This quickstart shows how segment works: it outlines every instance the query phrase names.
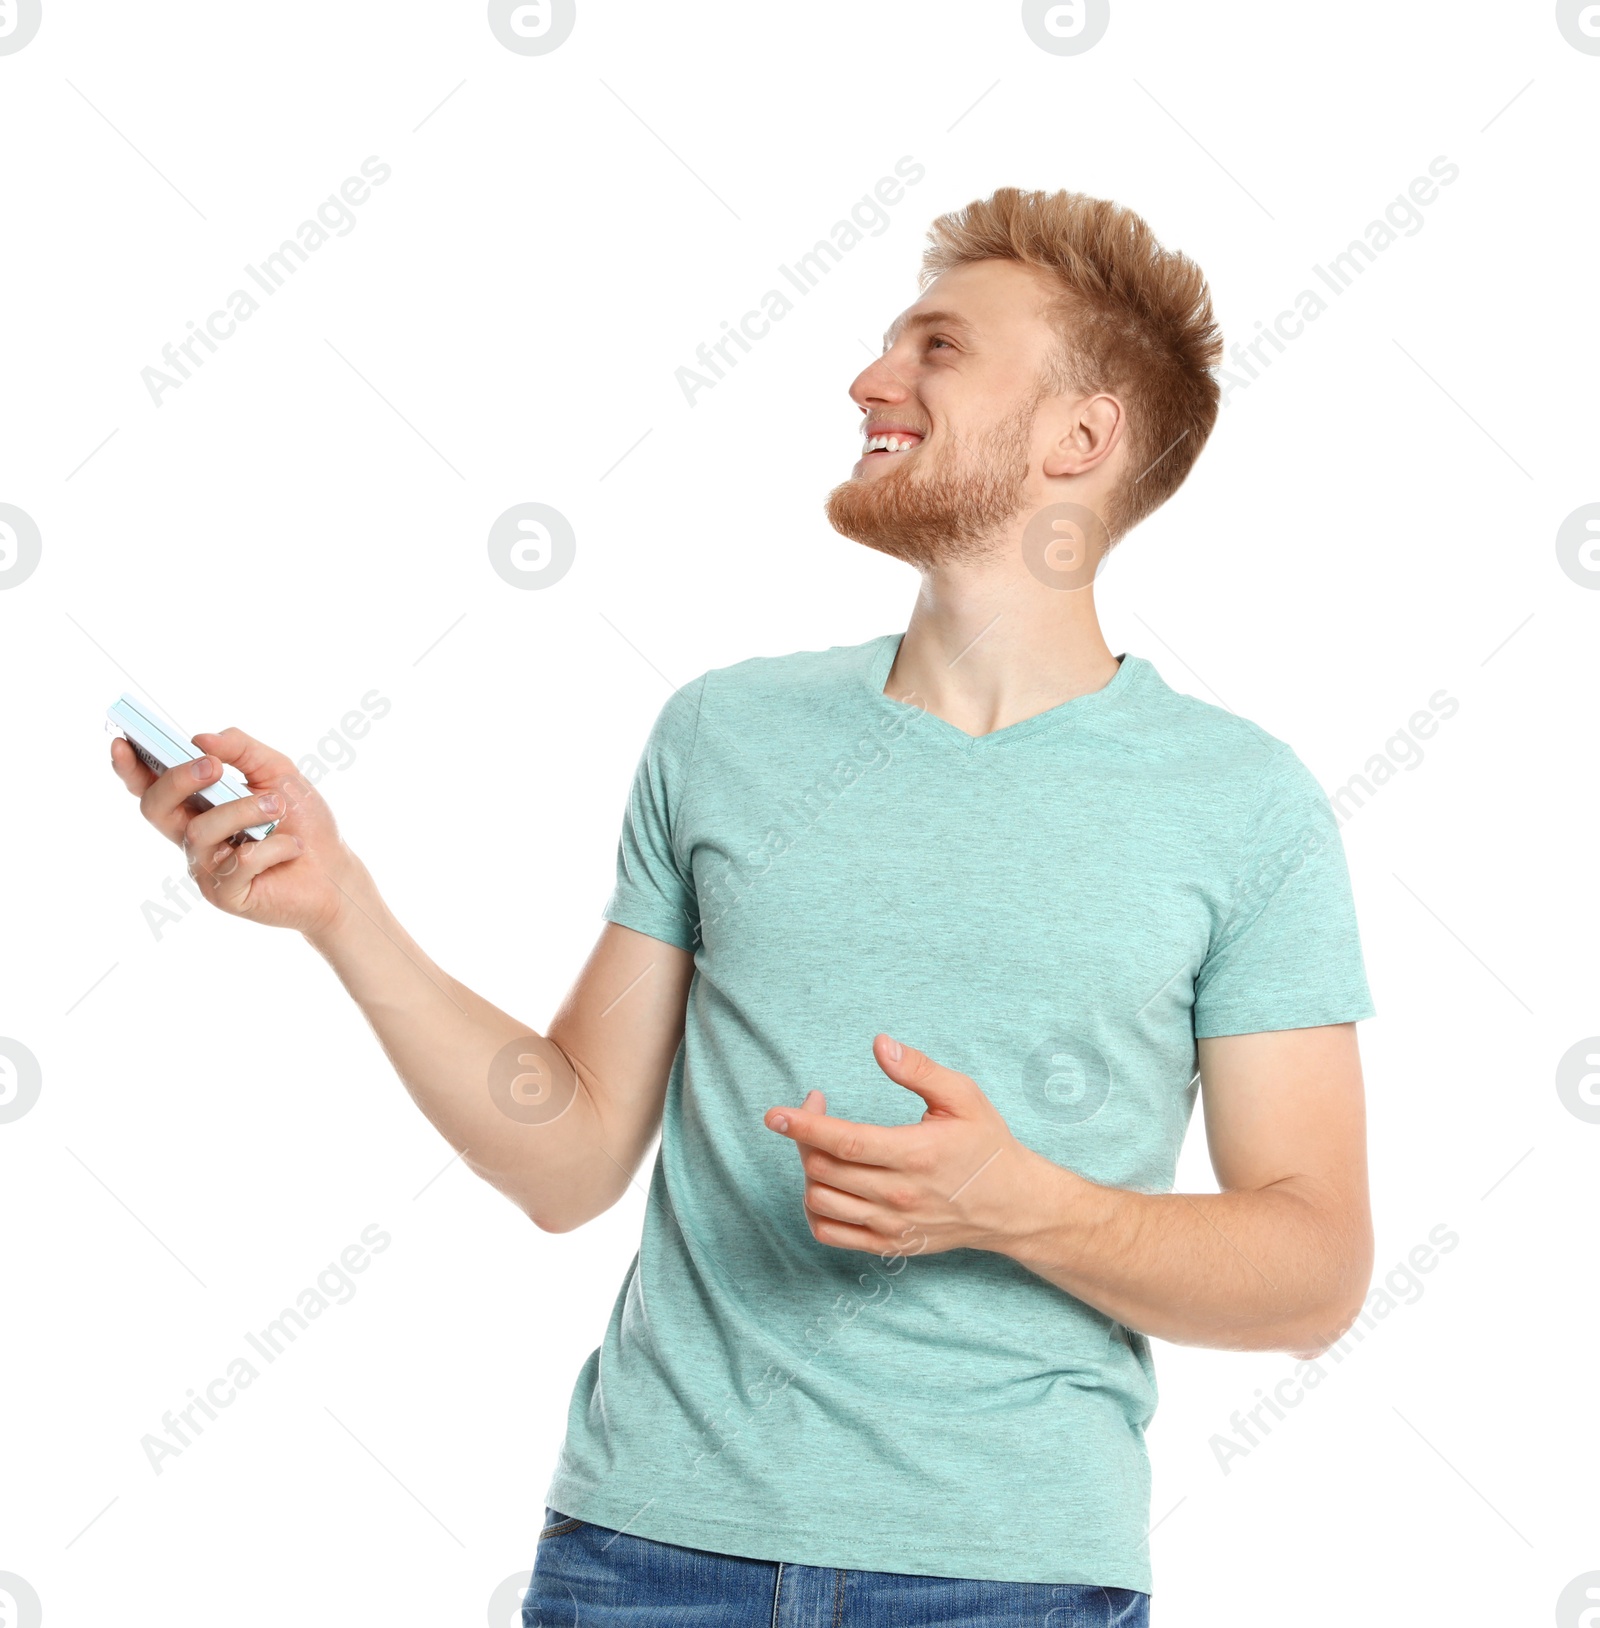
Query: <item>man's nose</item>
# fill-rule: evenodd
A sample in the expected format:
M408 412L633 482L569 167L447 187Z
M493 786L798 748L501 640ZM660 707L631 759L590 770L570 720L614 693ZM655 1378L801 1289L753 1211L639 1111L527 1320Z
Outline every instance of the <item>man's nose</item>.
M895 404L907 400L910 391L887 357L881 357L870 364L857 377L850 388L851 398L864 409L876 404Z

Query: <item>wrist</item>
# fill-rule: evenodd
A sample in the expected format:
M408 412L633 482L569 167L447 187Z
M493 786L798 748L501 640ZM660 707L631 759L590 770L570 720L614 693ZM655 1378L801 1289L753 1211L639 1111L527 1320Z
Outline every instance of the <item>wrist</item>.
M1023 1157L1012 1190L1012 1196L995 1250L1028 1267L1075 1254L1081 1241L1095 1223L1097 1196L1106 1191L1070 1169L1056 1164L1031 1149L1023 1148Z
M370 874L356 855L341 844L336 861L328 865L325 872L332 894L326 919L302 930L302 935L311 946L330 959L345 945L376 921L385 908Z

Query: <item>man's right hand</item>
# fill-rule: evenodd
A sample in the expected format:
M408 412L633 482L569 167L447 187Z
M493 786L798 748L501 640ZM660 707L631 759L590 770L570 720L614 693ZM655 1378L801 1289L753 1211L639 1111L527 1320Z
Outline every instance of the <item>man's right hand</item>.
M348 881L358 867L340 839L330 808L288 757L233 729L192 737L205 756L157 775L143 765L125 740L112 741L112 767L140 803L143 815L157 830L184 849L188 869L209 902L229 914L299 931L313 937L330 932L349 906ZM184 805L193 792L218 780L225 761L245 777L252 795L197 813ZM226 839L246 827L274 820L279 824L267 838L231 846Z
M340 840L330 809L290 760L235 729L192 737L206 757L203 778L184 763L158 776L143 766L125 740L112 743L112 765L153 826L184 848L191 872L210 901L226 913L300 931L329 963L372 1026L413 1100L473 1171L501 1191L543 1230L566 1231L611 1207L633 1179L660 1125L670 1073L683 1032L694 957L682 948L609 921L544 1036L468 988L434 963L387 908L365 866ZM551 1072L554 1112L527 1116L507 1110L501 1062L508 1055L538 1054ZM252 795L197 814L182 805L199 787L215 783L225 761L243 773ZM228 835L274 818L278 826L264 841L228 845ZM516 907L538 919L538 895L532 886Z

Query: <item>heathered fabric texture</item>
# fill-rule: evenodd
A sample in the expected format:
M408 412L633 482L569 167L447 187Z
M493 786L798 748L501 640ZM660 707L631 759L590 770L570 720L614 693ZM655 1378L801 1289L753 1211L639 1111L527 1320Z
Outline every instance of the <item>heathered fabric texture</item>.
M980 738L883 692L900 634L858 645L751 660L703 674L665 702L641 757L626 813L606 918L694 953L685 1035L672 1069L641 1239L600 1346L580 1370L548 1504L576 1518L682 1546L816 1566L1150 1591L1147 1425L1158 1399L1148 1340L1001 1256L977 1249L886 1258L819 1245L804 1223L797 1147L762 1124L764 1111L821 1088L834 1115L885 1125L919 1120L923 1101L882 1075L870 1051L884 1030L977 1081L1024 1144L1100 1183L1166 1192L1196 1098L1196 1038L1349 1022L1373 1015L1341 842L1327 797L1289 747L1249 722L1168 688L1151 663L1129 653L1107 686Z

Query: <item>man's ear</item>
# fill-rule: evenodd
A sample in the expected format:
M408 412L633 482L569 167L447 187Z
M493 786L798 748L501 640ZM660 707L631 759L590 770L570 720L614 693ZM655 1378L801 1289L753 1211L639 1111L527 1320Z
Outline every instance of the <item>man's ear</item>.
M1074 476L1088 473L1104 464L1113 454L1123 438L1125 426L1125 414L1121 403L1113 396L1102 392L1091 397L1062 402L1055 437L1042 466L1046 477Z

